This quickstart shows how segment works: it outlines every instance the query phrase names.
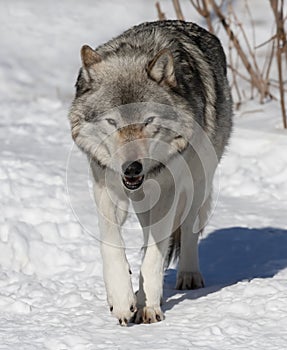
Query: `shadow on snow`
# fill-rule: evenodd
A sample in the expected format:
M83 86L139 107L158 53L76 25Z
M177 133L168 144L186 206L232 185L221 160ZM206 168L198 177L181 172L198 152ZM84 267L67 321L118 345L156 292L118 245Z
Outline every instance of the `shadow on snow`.
M265 278L272 277L281 270L287 267L287 230L279 229L270 227L258 229L253 229L238 227L233 227L215 231L205 238L200 241L199 250L200 264L206 287L202 289L191 291L178 291L174 288L176 280L176 270L172 269L167 270L165 278L163 311L168 310L183 300L188 299L196 299L214 292L218 291L223 288L241 281L257 278ZM173 298L176 294L177 298Z

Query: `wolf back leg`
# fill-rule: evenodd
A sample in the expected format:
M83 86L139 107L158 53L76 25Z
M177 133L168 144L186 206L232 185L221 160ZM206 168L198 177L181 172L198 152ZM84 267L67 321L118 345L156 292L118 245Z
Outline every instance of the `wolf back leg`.
M177 276L176 289L182 290L187 289L198 289L204 287L204 281L202 276L200 272L199 264L198 249L198 240L199 236L207 222L209 213L211 208L212 195L211 197L212 190L198 212L197 222L199 227L195 228L195 216L192 208L181 226L181 239L179 260Z
M199 269L198 250L198 239L199 233L192 233L188 224L188 220L182 224L181 229L181 244L179 260L177 276L176 289L182 290L187 289L196 289L204 287L204 283Z

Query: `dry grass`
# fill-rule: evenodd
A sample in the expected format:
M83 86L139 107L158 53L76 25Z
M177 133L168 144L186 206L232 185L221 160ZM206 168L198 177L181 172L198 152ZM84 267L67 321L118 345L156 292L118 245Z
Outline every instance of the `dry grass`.
M287 129L287 121L285 95L286 89L285 85L286 81L287 47L286 22L287 18L286 14L284 15L284 0L269 0L271 9L274 15L274 21L275 33L265 42L258 46L255 45L256 40L256 28L252 16L252 12L247 0L243 1L252 26L252 38L248 37L241 20L237 15L234 9L232 0L221 0L221 2L213 0L190 0L191 6L197 13L205 19L208 30L212 33L216 33L215 27L215 23L219 23L224 30L229 39L228 68L230 69L232 78L231 85L236 98L236 107L239 108L244 99L258 97L261 104L270 99L276 99L272 91L279 90L280 104L282 113L283 127ZM183 12L180 4L180 0L171 0L173 4L176 15L179 20L186 20L187 16ZM265 58L263 66L258 63L257 53L258 49L265 47ZM278 80L271 79L270 73L275 64L275 57L277 62L276 66L278 74ZM161 10L159 2L156 3L159 20L165 20L166 16ZM246 84L250 87L250 92L246 92ZM241 85L245 86L244 91L240 87Z

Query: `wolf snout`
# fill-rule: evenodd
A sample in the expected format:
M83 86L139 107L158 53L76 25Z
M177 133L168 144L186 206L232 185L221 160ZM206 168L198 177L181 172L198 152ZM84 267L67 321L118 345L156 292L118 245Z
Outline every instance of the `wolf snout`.
M124 176L129 177L135 177L141 175L142 171L143 171L143 167L141 162L139 161L135 161L133 162L126 162L122 165L122 169Z
M122 178L124 186L128 189L131 190L135 190L139 188L142 184L144 179L143 171L143 167L141 161L137 160L138 161L129 162L125 162L122 166L122 170L123 174Z

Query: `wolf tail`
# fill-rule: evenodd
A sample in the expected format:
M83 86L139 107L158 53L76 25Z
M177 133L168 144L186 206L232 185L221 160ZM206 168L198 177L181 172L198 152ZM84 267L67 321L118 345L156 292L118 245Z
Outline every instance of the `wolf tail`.
M177 262L180 253L181 237L181 227L179 226L172 234L170 238L170 242L169 249L166 260L166 268L167 268L172 264L178 263Z
M166 268L170 267L172 265L177 264L180 253L181 245L181 227L179 226L172 234L170 238L169 250L166 258L165 265ZM203 229L201 229L199 233L199 235L202 235L203 231Z

